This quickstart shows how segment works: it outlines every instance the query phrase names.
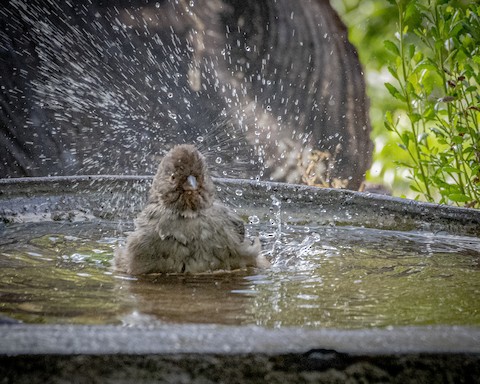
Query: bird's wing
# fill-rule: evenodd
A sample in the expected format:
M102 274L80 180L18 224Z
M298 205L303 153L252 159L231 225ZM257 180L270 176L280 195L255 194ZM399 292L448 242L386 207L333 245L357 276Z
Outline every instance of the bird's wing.
M243 242L245 238L245 227L244 223L240 217L230 208L216 202L215 207L219 212L220 215L228 221L233 227L240 241Z

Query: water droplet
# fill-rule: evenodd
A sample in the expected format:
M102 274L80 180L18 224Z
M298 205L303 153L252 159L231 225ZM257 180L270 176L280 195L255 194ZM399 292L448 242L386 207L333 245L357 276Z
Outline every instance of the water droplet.
M198 136L196 139L197 141L201 143L202 142L204 141L204 137L202 136Z
M170 91L167 95L168 98L173 98L173 93L171 92Z
M280 199L279 201L274 195L272 195L270 196L270 197L272 200L272 205L278 207L281 205Z
M222 162L222 158L221 157L217 157L215 161L217 164L221 164Z
M242 196L243 195L243 191L239 189L238 188L235 192L236 195L238 196Z
M259 220L258 216L254 215L250 216L248 218L250 224L258 224L260 220Z
M27 252L28 255L38 257L38 256L42 256L42 254L35 252Z
M160 3L158 2L156 2L155 6L156 8L160 8Z

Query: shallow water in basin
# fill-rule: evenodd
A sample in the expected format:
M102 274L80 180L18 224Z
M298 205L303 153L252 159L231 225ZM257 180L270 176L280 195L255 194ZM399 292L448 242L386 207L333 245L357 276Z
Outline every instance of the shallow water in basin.
M111 271L110 264L115 247L124 241L129 225L109 222L85 223L10 224L0 229L0 315L31 323L119 324L204 323L229 324L255 324L269 327L304 326L318 328L331 327L352 329L379 326L440 324L447 325L480 325L480 238L458 237L441 234L385 231L348 227L311 227L252 224L248 227L250 234L260 234L264 248L274 265L268 270L252 270L200 275L154 275L142 278L134 278Z

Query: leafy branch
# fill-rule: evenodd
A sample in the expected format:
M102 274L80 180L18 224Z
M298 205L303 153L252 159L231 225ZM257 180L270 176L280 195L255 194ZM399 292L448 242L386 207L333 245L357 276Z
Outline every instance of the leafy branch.
M476 207L480 207L480 98L479 93L480 77L480 6L472 2L462 7L454 1L440 1L430 0L416 1L394 0L398 13L398 25L397 40L385 40L385 48L393 55L388 69L397 84L385 83L387 90L403 107L403 111L387 112L384 121L385 127L396 134L400 141L399 146L408 153L409 162L401 164L410 170L411 189L418 193L417 197L423 196L427 201Z

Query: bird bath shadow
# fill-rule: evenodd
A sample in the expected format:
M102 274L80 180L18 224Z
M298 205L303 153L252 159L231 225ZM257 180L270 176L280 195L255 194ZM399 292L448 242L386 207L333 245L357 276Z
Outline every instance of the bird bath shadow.
M152 275L138 278L115 272L110 266L114 250L133 227L133 218L143 205L151 177L87 177L1 179L0 214L4 222L1 226L0 261L2 272L0 279L0 315L31 324L159 325L199 323L243 326L252 325L274 328L297 326L313 328L361 329L379 327L429 325L480 326L480 307L477 299L480 288L480 212L340 190L318 189L297 185L222 179L216 179L218 197L234 208L245 219L249 236L260 236L264 251L273 263L268 270L251 269L226 273L191 275Z

